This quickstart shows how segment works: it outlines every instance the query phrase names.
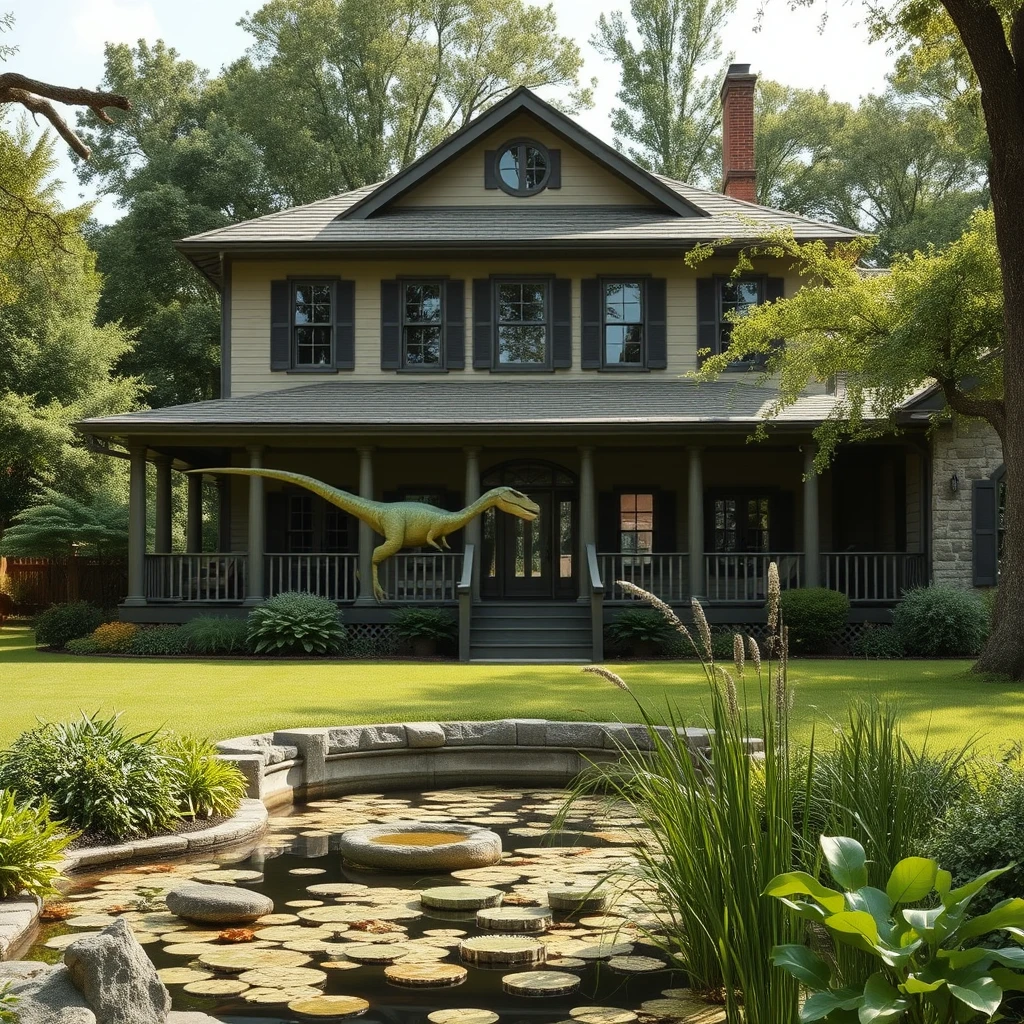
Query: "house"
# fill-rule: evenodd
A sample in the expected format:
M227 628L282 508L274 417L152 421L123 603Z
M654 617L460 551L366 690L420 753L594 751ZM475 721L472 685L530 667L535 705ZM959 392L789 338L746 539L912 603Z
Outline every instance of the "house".
M120 615L136 622L180 621L210 609L239 613L281 590L310 590L338 601L352 629L379 631L402 604L458 605L463 658L599 658L602 619L629 602L614 581L629 578L677 604L700 594L715 622L754 622L762 613L768 563L778 561L783 587L824 586L847 592L853 604L852 625L885 618L902 591L938 575L935 511L948 497L949 458L938 464L927 434L929 396L908 407L901 435L842 449L829 472L813 474L813 431L839 399L824 381L781 415L761 444L747 440L776 393L744 362L710 385L687 379L703 350L727 344L730 312L790 294L801 285L790 266L765 257L739 279L731 277L737 249L781 227L803 240L839 241L852 231L754 204L753 113L755 74L733 64L723 85L725 195L645 171L529 91L521 88L395 176L377 185L184 239L178 247L222 294L222 398L212 401L88 420L79 426L103 444L123 446L131 459L130 591ZM370 586L374 531L304 489L260 478L218 476L219 538L216 551L202 551L201 475L189 475L187 550L171 552L171 482L174 471L227 466L288 469L377 500L420 500L457 510L493 486L510 485L528 494L542 509L533 523L491 509L453 538L453 551L401 551L380 566L388 601L377 603ZM146 463L157 465L155 545L146 550ZM691 269L684 257L696 244L726 239L714 256ZM972 531L967 473L962 469L958 505ZM963 573L961 545L948 570Z

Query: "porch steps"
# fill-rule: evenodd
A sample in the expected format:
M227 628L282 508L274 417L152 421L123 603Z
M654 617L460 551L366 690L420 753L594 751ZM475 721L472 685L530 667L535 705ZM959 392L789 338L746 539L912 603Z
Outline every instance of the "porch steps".
M592 638L589 606L575 603L536 600L516 602L484 602L474 607L472 614L470 660L476 662L505 663L589 663L592 659Z

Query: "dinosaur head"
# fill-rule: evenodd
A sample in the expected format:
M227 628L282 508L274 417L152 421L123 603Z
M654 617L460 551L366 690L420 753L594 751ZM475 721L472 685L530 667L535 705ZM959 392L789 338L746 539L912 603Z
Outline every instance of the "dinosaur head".
M503 486L494 489L496 507L505 512L516 516L527 521L534 521L540 513L540 506L523 493L509 486Z

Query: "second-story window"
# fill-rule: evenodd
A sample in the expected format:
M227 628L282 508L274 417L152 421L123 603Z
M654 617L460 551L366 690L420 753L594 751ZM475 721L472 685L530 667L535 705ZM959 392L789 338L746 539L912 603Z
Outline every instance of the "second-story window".
M644 286L641 280L605 280L603 284L603 310L604 366L610 368L644 367Z
M402 362L406 368L437 367L443 365L442 341L443 331L443 291L441 282L411 282L403 282L402 329Z
M547 281L499 281L496 286L496 330L497 364L502 367L545 367L548 363L549 314Z
M331 283L297 282L294 287L293 324L294 366L299 367L331 366L333 359L333 302Z
M764 278L730 278L719 280L718 312L719 328L717 352L722 352L728 349L734 324L728 315L744 316L753 308L764 301Z

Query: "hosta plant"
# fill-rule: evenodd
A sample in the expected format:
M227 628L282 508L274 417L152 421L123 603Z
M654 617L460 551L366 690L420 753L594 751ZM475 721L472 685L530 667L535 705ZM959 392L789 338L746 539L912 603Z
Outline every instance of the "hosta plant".
M1008 938L1018 941L1024 937L1024 898L1006 899L982 915L970 915L970 904L986 885L1009 868L994 869L957 888L952 888L952 876L931 859L911 856L897 862L883 890L869 885L865 849L852 838L823 836L819 842L837 888L828 888L807 872L795 871L779 874L769 884L764 894L782 901L794 914L827 931L833 942L864 953L859 962L871 965L856 977L837 978L832 963L804 944L777 945L772 952L773 962L798 980L810 993L800 1011L800 1022L824 1021L833 1024L961 1024L990 1020L998 1013L1006 991L1024 991L1024 950L1018 945L1001 945Z
M301 653L321 655L335 653L345 638L346 630L339 620L338 609L332 601L308 593L286 592L275 596L250 612L247 619L249 644L256 653Z

